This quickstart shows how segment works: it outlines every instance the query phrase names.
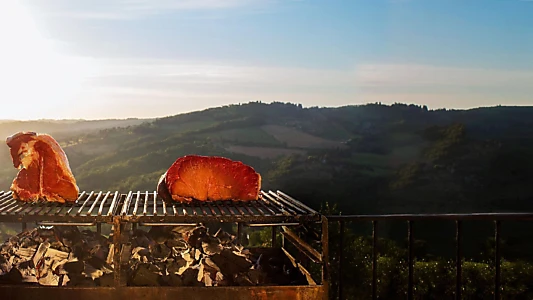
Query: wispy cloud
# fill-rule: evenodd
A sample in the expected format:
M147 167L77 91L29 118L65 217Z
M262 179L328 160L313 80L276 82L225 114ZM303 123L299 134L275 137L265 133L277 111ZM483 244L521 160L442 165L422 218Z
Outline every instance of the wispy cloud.
M255 100L267 102L278 101L301 103L305 106L336 106L374 102L392 103L397 102L424 104L431 108L446 107L464 108L488 105L504 104L515 105L533 104L533 71L464 68L409 64L364 64L352 69L343 70L242 65L237 63L154 59L94 59L87 62L94 66L77 94L66 103L56 103L62 110L49 111L51 117L62 118L73 116L88 118L127 117L156 117L203 109L210 107ZM47 96L40 92L40 98L25 109L27 115L37 115L50 104Z
M319 86L331 88L349 86L355 86L357 71L330 70L303 68L241 65L216 62L190 62L175 60L141 59L112 59L101 61L100 65L105 66L98 77L92 77L96 81L108 82L127 80L144 80L162 82L168 82L174 84L201 84L205 85L214 84L221 85L228 84L244 86L264 86L273 87L285 82L295 87L304 87Z
M463 108L496 105L533 105L533 86L529 83L533 82L533 71L452 67L411 64L367 64L358 66L356 80L360 97L367 102L399 102L424 104L434 108L446 107Z
M414 88L427 87L468 87L473 88L482 87L486 88L495 86L511 88L517 86L521 87L528 86L533 82L533 71L525 71L517 70L453 67L411 64L365 64L357 67L357 83L362 87L410 87Z
M533 104L533 99L529 95L533 94L533 71L526 71L448 67L411 64L365 64L351 70L318 69L243 65L217 62L186 62L174 60L117 60L113 59L99 62L104 67L98 75L91 78L89 92L83 97L91 97L86 103L105 102L105 107L113 106L132 116L141 109L148 117L196 110L218 105L255 100L300 102L306 106L336 106L380 101L386 103L401 102L425 104L433 108L445 106L450 107L469 107L500 104Z
M208 11L239 8L260 8L276 0L93 0L85 2L62 0L49 0L45 2L34 2L28 1L27 4L32 6L37 7L36 11L44 12L48 16L69 18L84 19L121 20L135 19L179 11Z

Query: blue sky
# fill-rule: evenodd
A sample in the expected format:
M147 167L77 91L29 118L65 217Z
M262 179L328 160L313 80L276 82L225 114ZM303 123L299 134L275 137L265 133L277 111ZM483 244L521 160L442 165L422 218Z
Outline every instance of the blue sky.
M0 63L9 66L1 72L0 100L20 102L26 112L24 117L8 112L0 112L0 118L65 118L156 117L252 100L294 102L309 106L336 106L374 102L392 103L397 102L425 104L432 108L463 108L498 105L533 105L533 1L519 0L314 0L45 0L5 0L0 6L0 31L8 48L0 51Z

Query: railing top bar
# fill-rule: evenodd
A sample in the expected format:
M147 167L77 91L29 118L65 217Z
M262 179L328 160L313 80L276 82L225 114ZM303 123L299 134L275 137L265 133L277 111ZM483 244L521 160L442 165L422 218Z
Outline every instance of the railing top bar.
M384 220L482 220L493 221L497 220L518 221L533 221L533 213L472 213L468 214L395 214L373 215L330 215L326 216L329 221L361 221Z

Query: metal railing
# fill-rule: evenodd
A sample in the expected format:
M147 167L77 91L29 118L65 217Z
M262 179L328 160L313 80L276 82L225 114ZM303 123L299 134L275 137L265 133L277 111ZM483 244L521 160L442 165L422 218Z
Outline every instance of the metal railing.
M345 232L345 222L372 222L372 281L371 285L372 289L372 299L377 299L377 256L378 230L377 226L379 221L407 221L408 259L408 276L407 299L414 299L414 240L413 223L417 221L432 221L439 220L455 222L455 267L456 271L455 278L455 299L462 299L462 262L463 258L462 221L490 221L494 222L495 255L494 256L495 263L494 286L494 299L501 300L501 221L533 221L533 213L476 213L472 214L402 214L380 215L331 215L326 217L330 223L337 222L339 227L338 253L337 251L338 274L343 274L343 243ZM343 299L343 287L342 276L338 276L337 293L338 299Z

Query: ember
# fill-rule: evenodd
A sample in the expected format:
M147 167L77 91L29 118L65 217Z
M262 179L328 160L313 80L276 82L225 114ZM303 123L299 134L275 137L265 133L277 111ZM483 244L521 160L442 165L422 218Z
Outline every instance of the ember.
M110 286L113 280L112 253L112 245L108 238L89 230L80 231L76 226L62 226L60 227L41 227L26 231L10 238L0 246L0 282L9 284L30 283L48 286Z
M123 246L122 253L122 263L129 261L128 280L128 286L242 286L265 285L308 285L307 277L301 273L279 249L246 249L235 241L235 236L219 229L215 234L210 234L208 228L201 226L153 226L148 232L138 229L131 231L130 243Z

